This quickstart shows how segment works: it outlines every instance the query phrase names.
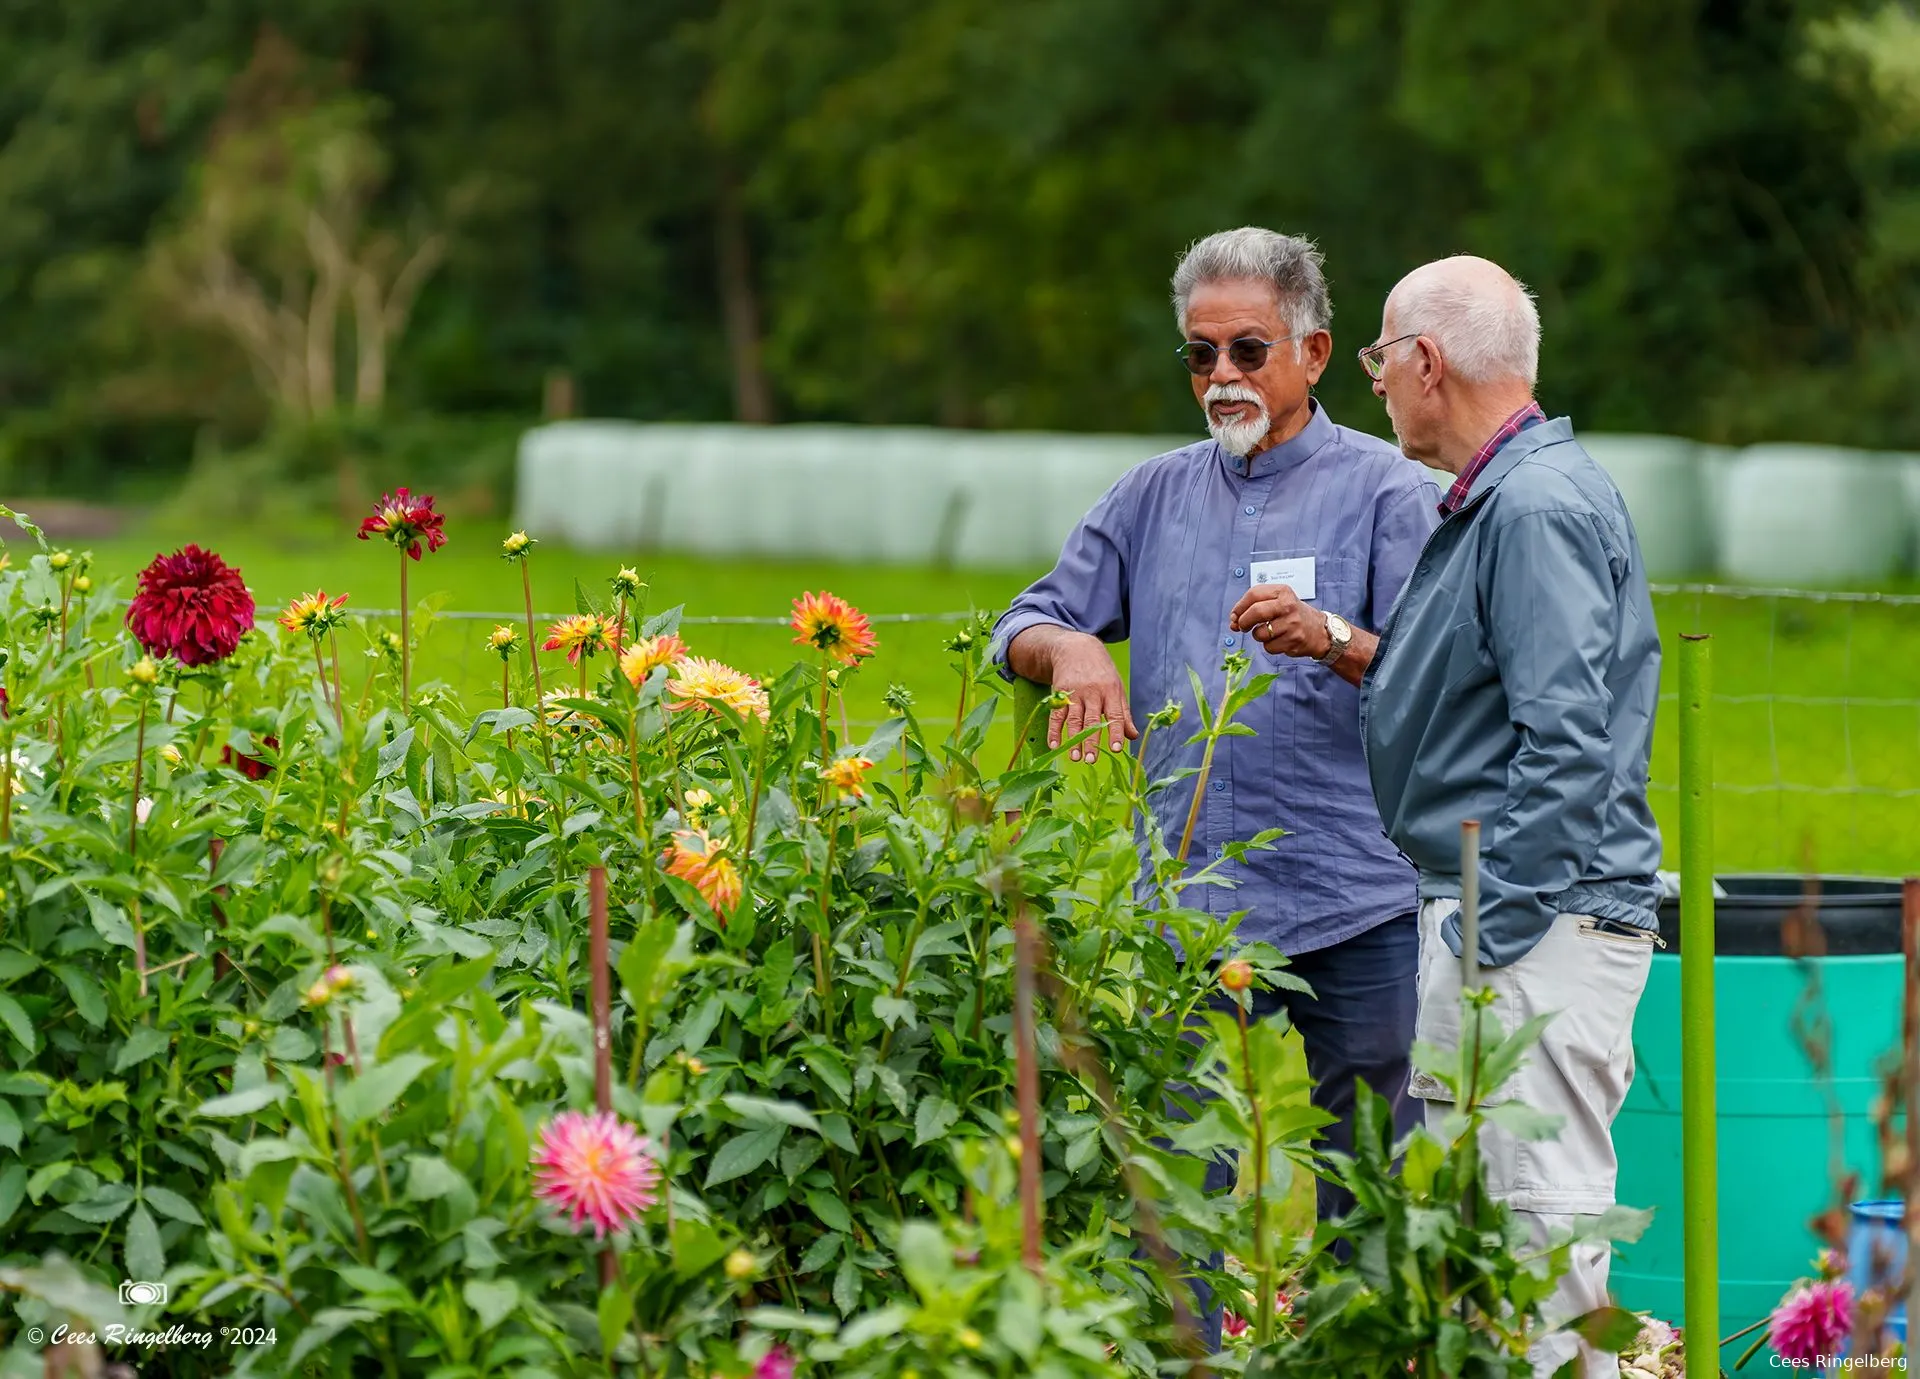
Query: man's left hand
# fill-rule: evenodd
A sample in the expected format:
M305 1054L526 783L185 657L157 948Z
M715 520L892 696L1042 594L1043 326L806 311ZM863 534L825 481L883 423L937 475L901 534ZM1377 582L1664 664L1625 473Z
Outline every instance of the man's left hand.
M1271 654L1299 658L1316 659L1327 654L1333 644L1323 611L1302 602L1288 585L1258 585L1249 589L1231 611L1230 626L1236 631L1246 631Z

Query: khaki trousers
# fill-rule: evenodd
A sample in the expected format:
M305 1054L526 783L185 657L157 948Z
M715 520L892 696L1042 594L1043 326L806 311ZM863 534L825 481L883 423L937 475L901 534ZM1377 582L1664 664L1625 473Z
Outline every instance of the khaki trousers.
M1520 960L1504 968L1482 968L1481 980L1496 993L1491 1013L1508 1033L1538 1014L1556 1013L1510 1082L1484 1099L1489 1104L1515 1100L1563 1120L1554 1138L1524 1142L1488 1124L1480 1139L1490 1195L1507 1203L1541 1246L1582 1216L1598 1214L1613 1205L1618 1167L1610 1130L1633 1077L1633 1017L1649 972L1653 940L1599 931L1585 915L1561 914L1538 944ZM1417 1040L1450 1052L1460 1045L1461 964L1441 936L1441 925L1459 909L1456 900L1428 900L1421 905ZM1603 1243L1579 1246L1545 1311L1550 1325L1607 1305L1611 1247ZM1537 1377L1547 1379L1571 1358L1583 1356L1588 1376L1612 1375L1618 1363L1567 1332L1541 1339L1528 1353ZM1445 1088L1417 1069L1411 1079L1411 1094L1427 1102L1427 1122L1435 1130L1452 1107Z

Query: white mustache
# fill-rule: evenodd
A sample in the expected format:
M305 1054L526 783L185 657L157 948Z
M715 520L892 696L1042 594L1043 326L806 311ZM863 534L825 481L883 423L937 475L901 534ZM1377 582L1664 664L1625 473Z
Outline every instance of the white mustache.
M1210 407L1217 402L1244 402L1258 407L1262 406L1258 395L1250 388L1245 385L1228 383L1211 384L1202 398L1205 406Z

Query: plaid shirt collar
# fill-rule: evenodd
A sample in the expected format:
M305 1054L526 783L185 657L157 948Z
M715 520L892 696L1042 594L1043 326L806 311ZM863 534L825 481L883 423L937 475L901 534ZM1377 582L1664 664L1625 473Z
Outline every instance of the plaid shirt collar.
M1530 401L1527 405L1512 414L1494 433L1459 474L1438 507L1440 514L1446 516L1458 511L1466 502L1474 482L1492 459L1505 445L1529 425L1545 421L1545 414L1536 401Z

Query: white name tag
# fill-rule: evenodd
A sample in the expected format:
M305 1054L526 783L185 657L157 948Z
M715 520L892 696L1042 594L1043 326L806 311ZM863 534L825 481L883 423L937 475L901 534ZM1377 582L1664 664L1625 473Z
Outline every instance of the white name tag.
M1288 585L1301 601L1312 601L1316 598L1315 579L1316 560L1313 555L1258 559L1251 566L1250 587L1260 585Z

